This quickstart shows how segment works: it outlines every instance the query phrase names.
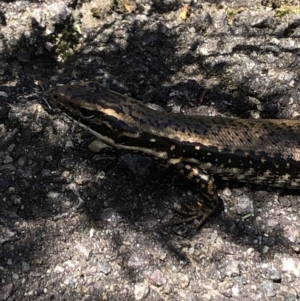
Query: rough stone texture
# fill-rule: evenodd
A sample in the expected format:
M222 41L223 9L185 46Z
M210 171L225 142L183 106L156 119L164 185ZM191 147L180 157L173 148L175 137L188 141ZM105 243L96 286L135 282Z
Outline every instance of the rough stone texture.
M299 193L231 183L219 183L219 193L223 204L199 231L193 224L174 229L169 222L175 214L172 210L176 204L195 201L200 194L194 184L138 156L105 148L96 154L87 148L94 138L48 106L40 97L51 86L76 80L96 80L116 91L129 95L155 107L187 114L237 116L249 118L298 118L300 111L299 101L300 15L297 1L208 1L146 0L84 1L70 0L54 1L0 1L0 257L0 300L299 300L300 284L300 202ZM187 8L190 14L185 21L182 16ZM198 96L206 90L204 100Z

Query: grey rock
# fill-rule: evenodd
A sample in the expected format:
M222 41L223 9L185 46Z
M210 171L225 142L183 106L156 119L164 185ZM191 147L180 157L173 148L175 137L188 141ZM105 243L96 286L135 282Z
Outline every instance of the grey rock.
M167 279L165 275L159 270L155 270L151 275L149 279L152 284L156 286L161 286L167 283Z
M109 263L104 261L100 261L99 263L98 261L98 267L100 271L101 272L106 275L107 275L111 272L112 268L110 264Z

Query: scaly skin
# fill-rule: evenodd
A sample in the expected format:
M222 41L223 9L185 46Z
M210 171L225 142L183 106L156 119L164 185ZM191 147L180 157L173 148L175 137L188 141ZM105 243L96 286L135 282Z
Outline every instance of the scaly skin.
M149 108L141 102L107 89L94 81L73 85L57 86L50 91L49 95L53 102L77 122L101 140L110 145L118 148L140 152L157 160L163 165L172 167L182 174L198 183L205 199L204 203L199 204L191 214L201 218L200 225L207 217L216 207L218 198L217 189L214 178L225 180L234 180L262 185L292 189L300 189L300 121L296 120L255 119L246 119L200 116L188 116L156 111Z

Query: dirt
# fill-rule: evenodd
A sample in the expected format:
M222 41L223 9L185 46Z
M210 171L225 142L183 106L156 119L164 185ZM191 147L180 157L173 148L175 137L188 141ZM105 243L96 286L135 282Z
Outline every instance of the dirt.
M299 3L295 1L182 1L173 0L31 1L10 1L0 2L0 264L0 300L298 300L300 295L300 191L279 190L235 183L219 183L220 206L200 230L192 223L174 227L170 221L179 217L174 211L177 205L195 201L201 196L196 186L145 157L108 148L93 153L88 145L96 139L62 115L50 109L41 95L54 85L77 81L95 80L116 91L170 111L180 111L186 114L256 118L300 118L299 73L300 18ZM206 90L205 97L199 101L199 96Z

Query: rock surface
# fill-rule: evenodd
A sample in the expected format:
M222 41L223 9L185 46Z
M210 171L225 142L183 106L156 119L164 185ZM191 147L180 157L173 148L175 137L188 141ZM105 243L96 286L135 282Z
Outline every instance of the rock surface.
M175 231L168 221L172 219L174 204L196 201L200 193L195 186L174 173L133 154L122 153L110 148L103 148L96 154L87 148L95 138L59 114L53 113L41 98L43 92L56 84L74 81L96 80L112 89L166 110L197 115L243 116L249 118L295 118L299 117L300 14L298 1L212 1L142 0L90 1L70 0L54 1L0 1L0 275L0 300L298 300L300 296L300 200L299 193L245 185L220 183L219 192L223 204L199 231L192 224ZM198 97L205 91L205 97Z

